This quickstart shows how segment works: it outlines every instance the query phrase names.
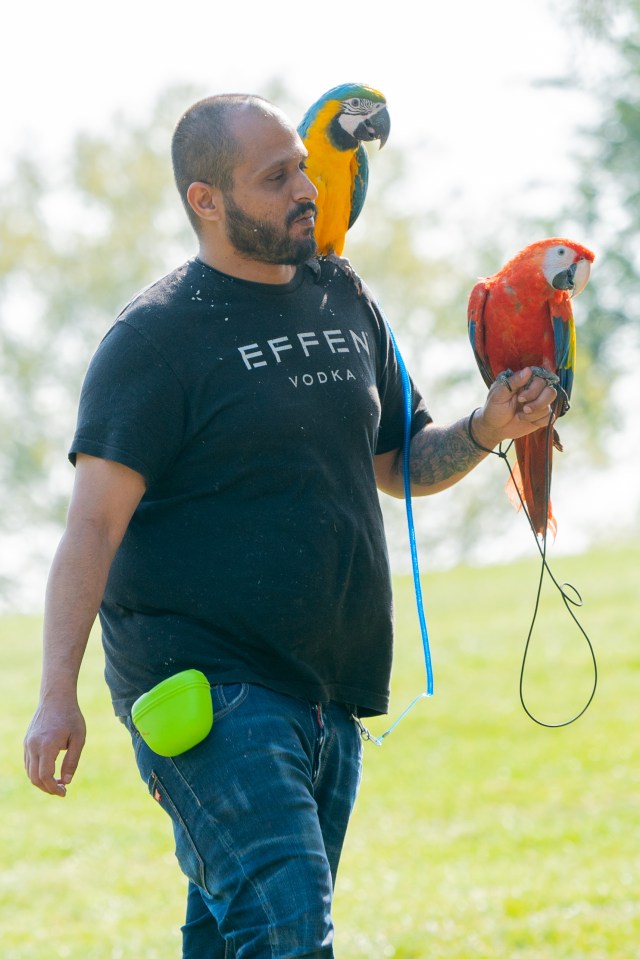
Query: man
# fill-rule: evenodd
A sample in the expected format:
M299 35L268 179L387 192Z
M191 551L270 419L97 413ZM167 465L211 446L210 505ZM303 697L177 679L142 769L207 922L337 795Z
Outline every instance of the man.
M233 95L199 101L180 119L171 146L176 182L200 245L197 256L138 295L121 314L93 357L84 385L70 457L77 467L67 526L52 566L46 596L41 699L25 740L25 763L31 782L52 795L65 796L83 748L86 727L77 702L76 683L90 628L100 612L109 684L116 713L129 727L142 778L172 819L178 859L190 882L182 952L189 959L333 956L331 902L340 852L360 777L361 743L354 717L386 712L391 658L391 587L377 489L402 497L403 392L399 370L383 319L366 292L360 296L348 275L330 261L313 261L316 190L305 173L306 151L294 128L278 109L258 97ZM477 415L444 428L434 425L417 390L412 390L411 471L415 495L434 493L462 479L500 440L524 435L547 424L555 392L524 369L492 388ZM187 668L202 669L212 685L215 725L206 740L177 758L160 758L143 742L129 716L134 699L168 676ZM64 751L59 777L54 765Z

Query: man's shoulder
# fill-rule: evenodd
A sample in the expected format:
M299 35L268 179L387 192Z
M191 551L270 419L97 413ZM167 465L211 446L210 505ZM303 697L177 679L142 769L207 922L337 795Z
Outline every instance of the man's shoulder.
M188 261L170 272L153 281L136 293L123 308L117 318L119 320L126 320L130 322L136 318L152 313L156 316L160 313L173 310L182 303L188 300L192 283L190 276L193 272L193 261Z

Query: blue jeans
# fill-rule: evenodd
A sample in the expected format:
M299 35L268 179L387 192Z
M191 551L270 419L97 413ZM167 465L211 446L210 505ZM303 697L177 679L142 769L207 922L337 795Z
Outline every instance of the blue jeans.
M152 796L172 818L177 859L189 882L186 919L183 928L183 959L319 959L333 956L332 896L343 841L361 777L362 748L359 730L345 707L331 703L319 706L251 684L212 686L214 726L205 741L178 757L164 758L151 751L128 720L140 772Z

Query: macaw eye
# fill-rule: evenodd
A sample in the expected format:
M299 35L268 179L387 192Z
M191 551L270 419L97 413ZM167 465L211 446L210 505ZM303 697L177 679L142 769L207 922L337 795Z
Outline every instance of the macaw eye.
M557 252L559 256L564 256L566 251L565 248L559 247L561 248L558 248Z
M359 98L352 98L346 102L350 105L348 106L350 106L354 108L358 108L360 104L360 102Z

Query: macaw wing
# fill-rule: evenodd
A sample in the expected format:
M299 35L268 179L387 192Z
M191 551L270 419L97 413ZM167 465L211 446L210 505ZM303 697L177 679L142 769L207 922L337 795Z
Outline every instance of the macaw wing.
M553 327L556 372L560 380L560 386L566 394L568 400L571 396L574 376L576 345L576 336L571 301L568 299L561 304L553 304L550 310L552 327Z
M491 370L489 360L485 350L485 310L488 294L488 287L485 280L479 280L471 291L468 303L468 331L472 349L480 372L487 387L491 386L495 379Z
M363 207L367 191L369 170L367 150L360 142L354 154L350 163L351 177L351 207L348 228L351 228L357 219Z

